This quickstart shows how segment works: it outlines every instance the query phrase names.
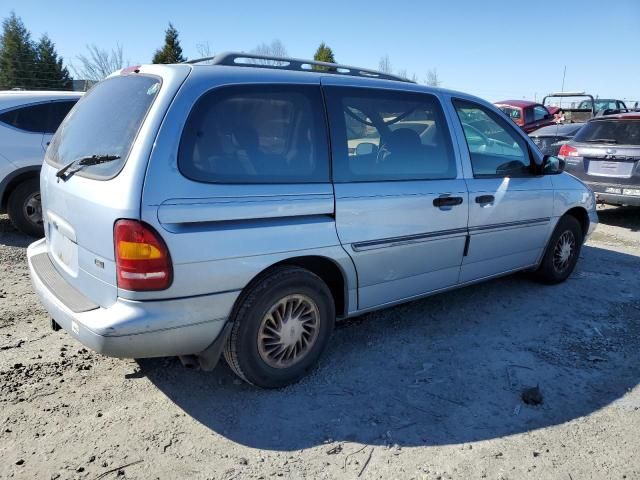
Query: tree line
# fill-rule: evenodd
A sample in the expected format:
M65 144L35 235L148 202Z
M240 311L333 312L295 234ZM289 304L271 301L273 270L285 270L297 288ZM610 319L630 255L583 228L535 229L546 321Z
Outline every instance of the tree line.
M25 89L72 90L72 76L62 57L57 53L54 42L44 33L37 42L31 39L31 34L19 17L13 11L2 23L2 31L0 35L0 89L20 88ZM125 60L122 46L118 45L109 51L94 45L86 45L86 53L75 56L75 63L68 64L77 79L96 81L101 80L113 72L130 64ZM163 45L155 51L152 57L152 63L159 64L178 63L188 61L183 53L178 31L170 22L165 32ZM270 43L263 43L255 47L250 53L262 56L283 58L288 56L287 50L280 40L275 39ZM332 49L323 41L313 55L313 60L329 63L337 63ZM379 70L384 73L394 74L389 55L380 58ZM441 82L435 69L429 71L424 83L433 86L440 86ZM213 57L209 43L197 44L197 51L203 57ZM408 75L406 68L394 73L399 76L418 83L418 77L414 74ZM263 59L253 59L253 63L278 64L277 60ZM315 65L314 70L331 70L331 67Z

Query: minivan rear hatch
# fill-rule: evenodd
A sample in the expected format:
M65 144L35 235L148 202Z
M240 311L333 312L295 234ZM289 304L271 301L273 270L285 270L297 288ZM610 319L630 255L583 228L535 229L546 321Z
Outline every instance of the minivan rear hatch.
M56 133L47 152L41 175L41 195L48 254L58 273L70 284L96 304L106 308L114 303L118 297L113 235L114 223L120 218L139 219L142 187L147 164L156 133L168 107L178 89L191 70L185 65L138 67L130 73L114 75L94 86L69 114ZM63 174L59 173L66 166Z

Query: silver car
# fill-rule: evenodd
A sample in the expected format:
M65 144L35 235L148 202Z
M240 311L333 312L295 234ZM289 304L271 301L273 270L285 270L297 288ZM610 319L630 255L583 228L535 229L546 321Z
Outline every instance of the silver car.
M34 288L54 321L83 344L108 356L127 357L181 356L182 361L212 370L221 355L241 378L260 387L280 387L301 379L314 365L329 342L334 321L518 271L531 270L545 283L565 281L574 268L583 242L597 225L594 196L578 179L564 173L559 159L543 156L526 135L492 104L465 94L422 86L385 74L352 67L291 59L272 59L243 54L223 54L206 63L130 67L98 84L73 109L53 138L40 176L46 238L29 246L28 259Z
M71 109L82 95L82 92L48 91L1 91L0 96L0 213L7 213L14 226L26 234L37 237L43 237L43 227L39 187L39 175L45 152L56 130Z

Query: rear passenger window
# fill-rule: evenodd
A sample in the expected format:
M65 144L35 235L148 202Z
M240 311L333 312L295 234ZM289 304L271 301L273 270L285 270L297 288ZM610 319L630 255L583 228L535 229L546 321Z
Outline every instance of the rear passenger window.
M527 146L524 139L517 135L513 128L495 113L484 107L468 101L454 100L454 104L463 129L470 154L474 177L478 178L489 177L521 177L530 175L530 163Z
M34 133L44 133L47 129L48 116L50 109L50 103L43 103L14 109L10 111L0 114L0 121L21 130Z
M50 104L50 113L45 132L48 133L54 133L58 128L66 116L73 107L77 101L60 101L58 102L54 102Z
M456 177L456 166L449 133L440 104L433 95L368 89L328 87L327 92L333 156L334 181L342 182L451 179Z
M187 177L197 181L217 183L320 183L329 181L329 165L326 133L319 87L314 86L251 85L219 88L206 93L196 103L186 122L179 149L178 162L180 171Z

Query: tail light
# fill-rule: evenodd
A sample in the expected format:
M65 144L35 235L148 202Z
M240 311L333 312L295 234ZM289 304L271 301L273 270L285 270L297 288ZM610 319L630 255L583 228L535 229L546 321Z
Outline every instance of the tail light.
M579 156L578 151L576 148L568 144L563 144L565 145L562 145L559 151L558 156L559 158L564 159L567 157L577 157Z
M163 240L151 227L139 221L122 219L116 222L114 229L115 251L118 288L137 291L160 290L168 288L172 280L172 266L169 252Z

